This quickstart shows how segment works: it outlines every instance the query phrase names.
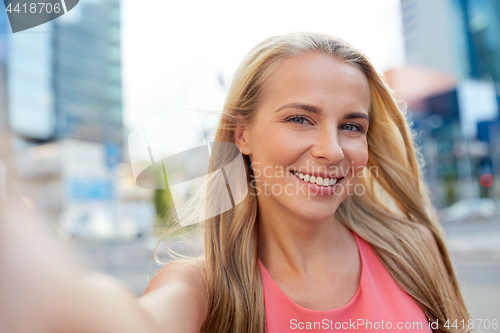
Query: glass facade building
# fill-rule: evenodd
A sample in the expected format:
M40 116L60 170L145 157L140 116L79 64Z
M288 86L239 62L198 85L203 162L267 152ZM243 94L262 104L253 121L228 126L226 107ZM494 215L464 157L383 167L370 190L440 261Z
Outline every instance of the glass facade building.
M496 181L493 188L480 187L479 177L484 174L493 174L496 178L500 177L500 136L496 134L500 121L500 29L500 0L401 0L401 5L407 62L452 75L457 81L455 89L428 95L420 104L425 106L415 118L417 127L439 119L438 124L423 132L419 140L428 161L427 176L431 181L436 205L440 207L446 206L458 200L479 196L486 197L500 197L500 183Z
M495 83L500 83L500 1L496 0L453 0L453 4L456 14L461 16L459 21L462 21L462 34L466 39L465 50L467 56L469 68L467 75L472 78L485 79L492 79Z
M52 65L53 61L52 36L53 22L47 22L46 24L33 28L29 31L8 35L7 72L7 81L9 120L11 128L16 134L29 138L44 140L50 139L54 133L54 106L53 75Z
M2 32L0 39L0 59L3 57L6 70L6 86L2 91L7 91L9 122L12 132L23 138L42 142L70 138L101 142L112 142L121 145L123 140L122 109L120 0L104 0L102 1L83 1L69 12L54 20L33 28L13 34L8 26L8 21L5 11L0 19L0 28Z
M119 0L98 1L82 2L64 17L54 21L55 26L54 41L54 89L56 98L55 109L57 118L56 137L68 137L103 142L122 143L122 96L121 63L120 8Z
M405 40L405 49L408 62L417 64L437 70L453 74L459 79L471 78L476 79L491 79L498 84L500 80L500 0L401 0L401 7Z

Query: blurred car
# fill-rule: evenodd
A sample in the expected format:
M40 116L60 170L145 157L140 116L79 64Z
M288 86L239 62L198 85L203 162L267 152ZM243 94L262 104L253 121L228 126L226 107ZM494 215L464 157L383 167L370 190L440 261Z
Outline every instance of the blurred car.
M462 221L470 219L477 219L490 218L494 216L498 213L495 201L491 199L487 198L475 198L471 199L467 199L459 201L446 208L442 210L440 214L442 221L446 222L457 221Z
M63 235L72 239L82 241L101 241L118 240L125 241L132 240L143 237L146 232L145 228L138 223L133 217L123 214L119 216L113 216L111 211L104 206L96 206L92 207L88 206L84 206L73 209L68 209L65 216L62 231Z

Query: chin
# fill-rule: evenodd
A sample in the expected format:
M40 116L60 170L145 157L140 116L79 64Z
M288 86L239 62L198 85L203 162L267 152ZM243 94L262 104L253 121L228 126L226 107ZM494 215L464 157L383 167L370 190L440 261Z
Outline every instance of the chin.
M326 220L330 218L335 214L337 207L333 207L331 206L325 209L324 205L317 205L317 207L312 207L309 209L301 209L296 206L291 210L293 213L295 215L306 220L317 221L322 221Z

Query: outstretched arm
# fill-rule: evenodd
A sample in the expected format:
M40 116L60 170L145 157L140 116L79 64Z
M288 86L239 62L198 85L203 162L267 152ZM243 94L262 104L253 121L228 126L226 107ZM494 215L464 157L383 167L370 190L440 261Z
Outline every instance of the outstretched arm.
M74 260L63 252L55 240L51 239L36 216L30 212L18 197L0 202L0 332L60 332L151 333L183 332L190 333L199 332L202 317L200 304L201 295L195 287L181 275L175 273L177 265L168 264L153 280L146 295L139 299L116 279L104 274L86 272L75 264Z

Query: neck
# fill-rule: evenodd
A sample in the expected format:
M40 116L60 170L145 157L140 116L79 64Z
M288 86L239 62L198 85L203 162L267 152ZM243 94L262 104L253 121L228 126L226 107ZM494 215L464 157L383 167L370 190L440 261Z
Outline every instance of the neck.
M345 244L345 239L350 236L350 231L333 216L328 219L320 221L307 220L292 214L285 209L278 209L273 205L272 209L265 204L259 205L259 212L257 217L259 257L268 269L273 270L287 271L294 274L303 275L313 274L318 268L323 267L325 262L331 262L341 254Z

